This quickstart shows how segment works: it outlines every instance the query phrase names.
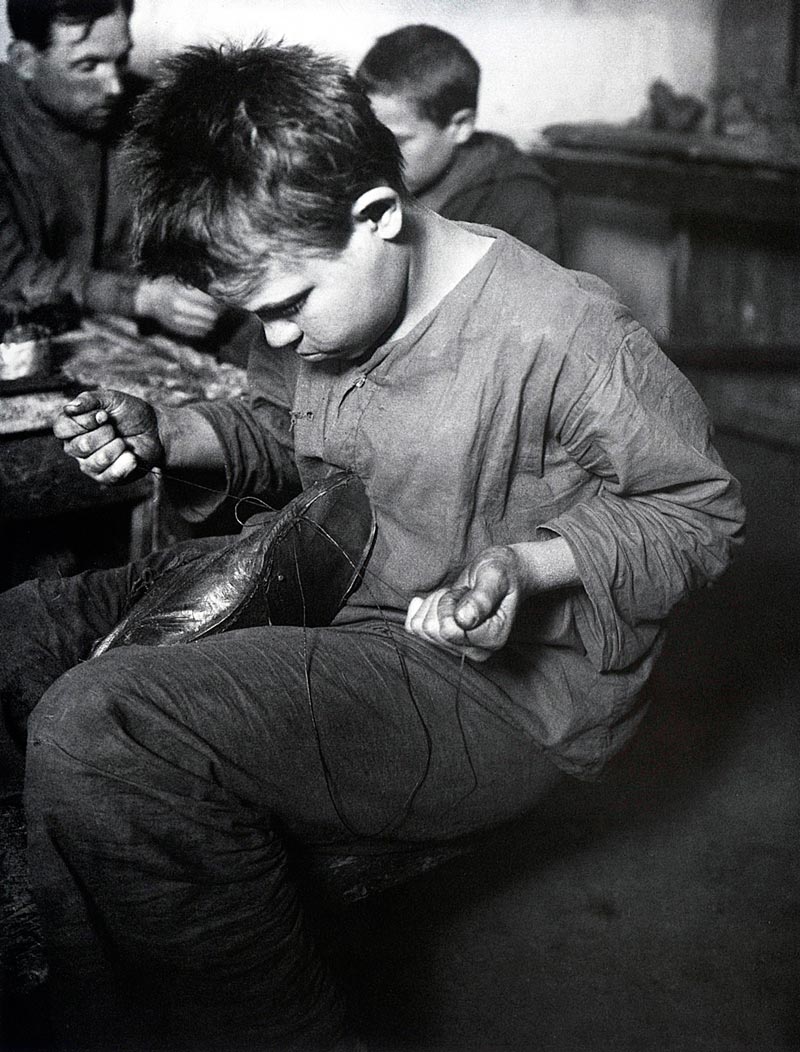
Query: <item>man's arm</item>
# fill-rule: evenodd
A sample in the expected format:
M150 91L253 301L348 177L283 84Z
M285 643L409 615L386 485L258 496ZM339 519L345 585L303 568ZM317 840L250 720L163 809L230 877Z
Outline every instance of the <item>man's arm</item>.
M68 297L79 307L92 313L111 313L128 318L150 318L181 336L192 338L204 337L214 326L222 308L197 288L188 288L169 278L159 278L153 281L138 277L133 270L107 270L82 265L66 258L55 260L48 257L32 224L22 222L4 181L0 181L0 298L22 304L56 303Z
M144 279L131 270L111 270L92 267L68 258L53 259L45 251L35 217L24 215L24 196L13 192L13 175L0 168L0 299L21 304L55 303L68 297L80 308L93 313L109 313L138 318L150 318L177 334L192 338L204 337L212 329L222 309L211 297L196 289L187 288L171 278Z
M55 302L69 296L80 306L84 306L92 275L74 262L66 258L56 260L49 258L42 245L32 217L26 217L20 213L20 202L10 186L8 173L0 169L0 293L5 301L27 303ZM105 309L120 313L130 313L138 281L134 274L127 275L123 281L115 274L103 271L96 275L96 287L90 293L97 303L96 309Z

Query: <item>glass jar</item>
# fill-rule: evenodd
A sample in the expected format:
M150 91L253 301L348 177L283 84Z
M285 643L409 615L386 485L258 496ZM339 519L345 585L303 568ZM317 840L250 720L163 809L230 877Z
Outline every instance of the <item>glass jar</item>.
M13 326L5 331L0 347L0 380L11 380L30 377L40 377L49 375L52 367L50 332L46 327L32 323L21 323Z

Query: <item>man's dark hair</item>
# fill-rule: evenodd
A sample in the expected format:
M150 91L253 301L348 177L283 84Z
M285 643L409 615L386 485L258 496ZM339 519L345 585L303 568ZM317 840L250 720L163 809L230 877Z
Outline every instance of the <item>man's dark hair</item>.
M53 25L58 23L84 25L87 36L95 22L121 8L127 17L131 16L135 0L7 0L7 17L10 28L15 39L29 42L41 51L46 50L52 42Z
M477 109L480 71L477 61L458 39L445 31L426 24L417 24L403 27L378 38L363 59L356 72L356 78L367 93L390 96L400 94L414 103L419 116L444 129L455 112L466 108Z
M146 275L172 274L192 285L243 295L255 286L267 260L278 251L336 252L345 247L353 230L352 207L360 194L376 185L388 185L405 197L400 153L392 134L376 119L367 98L342 63L303 46L271 46L259 41L253 45L193 46L165 60L152 87L137 104L127 150L136 205L134 248L139 267Z

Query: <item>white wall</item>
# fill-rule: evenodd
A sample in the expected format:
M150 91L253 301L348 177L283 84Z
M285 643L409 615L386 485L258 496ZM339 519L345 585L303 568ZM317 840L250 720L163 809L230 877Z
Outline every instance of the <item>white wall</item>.
M457 34L474 53L484 71L479 124L510 134L522 147L531 143L541 128L552 122L593 120L626 121L644 106L648 86L655 77L664 77L678 90L705 96L713 80L715 63L715 21L719 0L136 0L133 25L137 46L135 62L145 69L159 53L189 43L234 39L249 40L259 33L309 44L335 54L354 66L378 35L410 22L429 22ZM7 28L3 26L0 43L8 42Z

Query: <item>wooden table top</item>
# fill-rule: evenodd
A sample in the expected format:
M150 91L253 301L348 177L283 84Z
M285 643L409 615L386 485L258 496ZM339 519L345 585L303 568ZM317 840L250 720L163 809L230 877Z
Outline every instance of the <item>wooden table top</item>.
M247 387L244 370L162 336L140 336L132 322L118 318L86 318L79 330L53 338L54 360L65 380L61 389L36 391L24 394L0 394L0 520L21 520L114 503L142 501L149 491L148 479L125 487L102 487L81 473L76 462L64 454L60 442L51 433L52 422L64 403L79 390L104 387L125 391L160 405L182 405L192 402L242 397Z

